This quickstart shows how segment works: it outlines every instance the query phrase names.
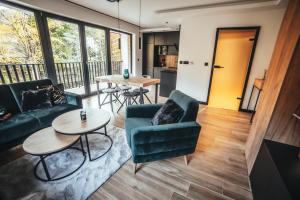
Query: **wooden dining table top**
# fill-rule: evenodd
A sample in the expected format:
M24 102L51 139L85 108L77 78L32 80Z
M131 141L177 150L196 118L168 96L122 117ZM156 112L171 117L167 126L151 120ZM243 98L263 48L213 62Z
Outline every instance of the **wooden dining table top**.
M130 76L129 79L124 79L123 75L105 75L107 76L102 76L96 77L96 81L99 82L106 82L118 84L130 85L135 86L142 87L146 87L152 85L159 84L161 79L147 78L139 76Z

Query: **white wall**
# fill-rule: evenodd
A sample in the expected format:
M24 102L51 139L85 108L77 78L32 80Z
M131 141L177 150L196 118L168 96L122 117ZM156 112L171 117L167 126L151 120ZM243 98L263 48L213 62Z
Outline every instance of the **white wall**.
M10 1L40 10L71 18L86 22L111 28L118 29L117 19L86 9L68 2L63 0L10 0ZM133 41L133 68L136 74L142 74L142 69L141 65L142 61L142 51L138 49L138 26L122 21L120 21L120 30L133 34L132 43Z
M263 77L264 71L268 67L276 40L285 9L264 10L240 13L218 14L191 16L183 19L181 27L180 39L179 60L185 60L192 61L193 64L178 66L177 83L177 89L178 89L192 96L198 100L203 102L207 102L207 98L211 69L216 31L217 28L222 27L260 26L261 28L259 37L253 62L246 93L242 108L246 108L248 103L251 90L255 77ZM204 62L208 62L210 66L204 66ZM251 109L253 106L255 101L251 101Z

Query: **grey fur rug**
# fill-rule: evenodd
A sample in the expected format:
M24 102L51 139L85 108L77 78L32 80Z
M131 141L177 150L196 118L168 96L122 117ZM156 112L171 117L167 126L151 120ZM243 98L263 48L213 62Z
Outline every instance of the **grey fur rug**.
M67 200L81 200L86 199L94 192L128 160L131 156L130 150L126 141L125 131L122 129L114 127L108 127L108 133L113 141L113 145L110 151L105 155L97 160L90 162L87 155L84 165L79 170L70 176L58 181L44 182L40 181L34 176L33 172L35 164L38 162L39 158L31 155L26 155L0 168L0 200L12 200L17 199L28 200L26 199L40 200L45 199L58 200L62 199ZM82 161L83 157L81 152L69 149L53 155L45 160L51 175L52 176L58 176L76 168ZM92 152L92 157L107 149L108 141L102 136L93 134L88 136ZM39 164L38 173L42 175L45 173ZM86 144L83 139L83 145L86 151ZM79 147L79 144L74 145Z

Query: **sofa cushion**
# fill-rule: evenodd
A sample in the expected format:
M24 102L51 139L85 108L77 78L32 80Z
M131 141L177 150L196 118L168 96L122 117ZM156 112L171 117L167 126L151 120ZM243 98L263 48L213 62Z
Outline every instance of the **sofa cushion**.
M33 90L35 90L41 87L41 86L52 85L52 83L50 79L45 79L41 80L31 81L15 83L9 85L20 109L21 111L22 99L22 91Z
M131 146L131 131L132 129L146 126L152 126L151 120L153 119L151 118L126 118L125 121L125 126L127 141L130 148Z
M8 120L1 123L0 130L0 144L4 144L31 134L36 131L39 130L39 124L37 119L31 116L21 113L17 114L15 114Z
M61 104L63 105L58 105L48 108L43 108L25 112L28 115L36 118L39 122L41 127L39 128L44 128L50 126L51 126L53 120L58 116L66 112L73 110L78 109L78 107L73 105L67 104ZM78 117L80 117L79 115Z
M184 112L182 108L175 102L171 99L169 99L157 112L153 118L152 120L152 124L155 125L159 125L176 123L180 120Z
M21 111L18 105L10 88L8 85L0 85L0 105L4 107L7 111L13 114L20 113Z

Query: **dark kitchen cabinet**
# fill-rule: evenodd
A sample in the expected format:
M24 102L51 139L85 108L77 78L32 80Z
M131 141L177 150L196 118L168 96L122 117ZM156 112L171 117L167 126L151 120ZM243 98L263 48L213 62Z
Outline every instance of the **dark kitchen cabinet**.
M149 75L154 78L159 78L160 76L160 71L163 70L162 66L164 66L161 62L161 60L158 49L167 46L168 51L167 52L168 55L173 55L178 56L179 41L180 33L178 32L158 32L154 33L144 33L143 36L143 66L142 70L144 75ZM166 60L170 60L169 58L167 59L163 59Z

